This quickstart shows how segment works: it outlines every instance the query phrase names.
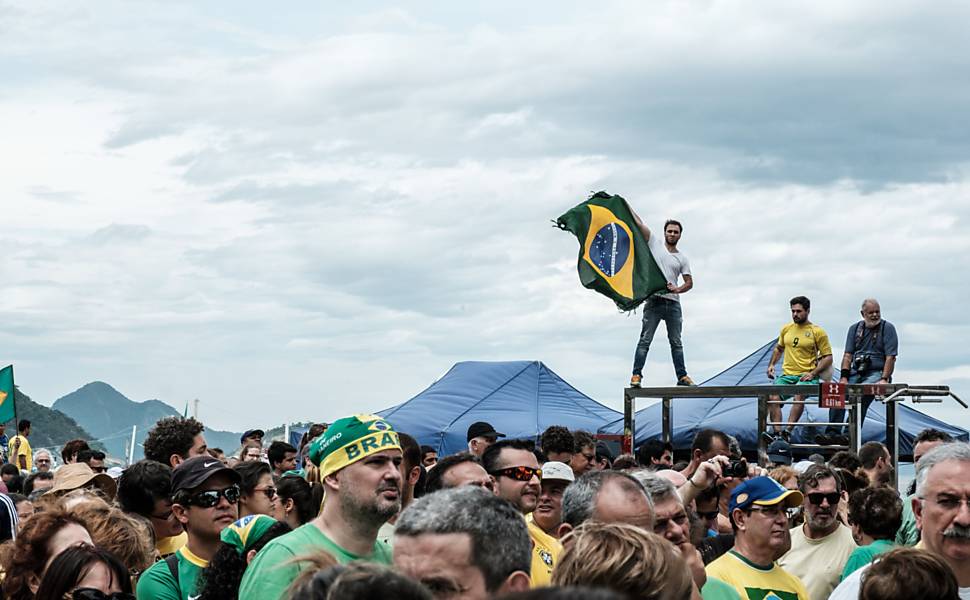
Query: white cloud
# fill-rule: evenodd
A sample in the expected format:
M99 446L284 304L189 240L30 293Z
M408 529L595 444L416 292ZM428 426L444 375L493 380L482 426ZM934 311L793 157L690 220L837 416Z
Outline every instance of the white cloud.
M827 328L838 351L863 297L876 295L901 334L900 375L966 388L970 357L959 342L966 327L952 323L968 286L958 276L967 268L967 134L955 108L965 104L968 89L953 73L965 71L964 7L949 5L658 3L618 3L453 9L449 7L336 12L296 4L274 24L242 4L230 19L191 4L142 4L136 11L87 6L11 5L0 21L0 53L6 72L0 103L3 216L8 250L0 259L6 289L0 297L1 341L25 391L46 403L92 379L109 381L139 399L158 397L178 407L195 396L216 428L240 428L269 419L330 418L398 403L427 386L457 360L539 359L596 399L618 407L639 329L639 316L619 315L607 300L579 287L575 273L576 241L549 223L598 188L625 195L654 227L669 216L681 219L698 286L685 297L687 364L697 380L713 375L772 338L787 317L787 298L804 293L814 299L813 319ZM669 383L673 374L661 329L647 365L647 381Z

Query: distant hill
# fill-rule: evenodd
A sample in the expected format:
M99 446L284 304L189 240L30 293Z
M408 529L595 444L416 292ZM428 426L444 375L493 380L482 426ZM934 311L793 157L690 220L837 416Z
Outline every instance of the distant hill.
M126 456L125 443L133 426L137 424L135 459L139 460L144 456L141 446L148 432L160 418L182 415L170 405L155 399L135 403L107 383L96 381L85 385L79 389L56 400L53 408L73 418L95 437L101 439L109 454L118 458ZM204 434L210 447L219 447L230 453L239 446L240 433L212 430L207 427Z
M30 421L32 426L29 441L33 449L48 448L58 454L62 445L73 439L80 439L91 440L96 437L88 432L70 417L58 411L33 402L30 397L21 392L18 387L15 392L17 415L18 420L26 419ZM12 421L7 424L6 435L11 439L16 433L16 424ZM92 443L93 447L100 448L100 444Z

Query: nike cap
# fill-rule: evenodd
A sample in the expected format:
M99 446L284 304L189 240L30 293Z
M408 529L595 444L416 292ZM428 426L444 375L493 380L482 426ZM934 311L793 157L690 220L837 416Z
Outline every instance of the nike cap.
M240 475L217 459L207 456L197 456L185 460L174 469L172 476L172 495L181 490L191 490L200 486L211 477L224 472L233 483L241 483Z

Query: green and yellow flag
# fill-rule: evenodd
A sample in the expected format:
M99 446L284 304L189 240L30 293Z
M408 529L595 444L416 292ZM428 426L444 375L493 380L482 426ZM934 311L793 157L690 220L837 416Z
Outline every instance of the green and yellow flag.
M6 423L11 420L15 420L15 392L13 372L13 366L10 365L0 370L0 423Z
M556 222L560 228L571 232L578 238L580 245L578 268L580 280L584 287L597 291L611 298L621 310L633 310L648 297L656 292L666 290L666 279L650 252L647 242L636 225L626 200L619 196L600 191L559 217Z

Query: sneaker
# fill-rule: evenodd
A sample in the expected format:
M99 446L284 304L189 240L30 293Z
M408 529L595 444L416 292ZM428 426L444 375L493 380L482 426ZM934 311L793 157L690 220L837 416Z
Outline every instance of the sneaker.
M823 446L830 445L832 442L831 438L825 434L820 434L815 436L814 440L817 445Z
M635 374L631 376L630 387L637 388L641 388L642 376Z
M784 429L780 432L780 436L785 442L790 443L790 439L792 431L788 429Z
M693 381L689 376L686 375L678 379L677 384L679 386L696 387L696 385Z
M768 445L772 443L777 439L778 439L777 435L767 431L761 433L761 436Z

